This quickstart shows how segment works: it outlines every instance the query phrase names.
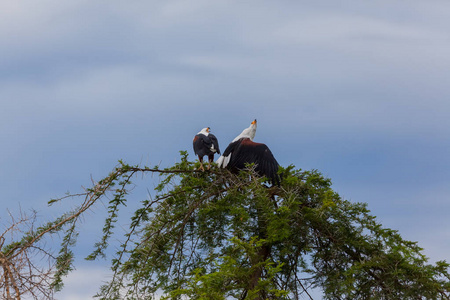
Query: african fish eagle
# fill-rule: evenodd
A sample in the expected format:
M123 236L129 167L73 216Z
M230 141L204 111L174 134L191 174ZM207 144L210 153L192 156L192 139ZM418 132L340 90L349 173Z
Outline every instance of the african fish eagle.
M217 137L210 133L210 128L208 127L203 129L193 138L193 146L195 154L198 156L200 163L200 169L204 172L203 162L203 158L206 154L209 160L208 163L208 170L209 170L214 159L214 154L216 153L220 154L220 152Z
M269 148L265 144L252 142L255 136L257 125L256 118L248 128L244 129L241 134L236 137L228 146L223 154L219 158L217 161L218 167L227 168L235 171L238 170L245 169L246 164L255 164L255 171L261 176L265 176L273 183L279 184L279 180L278 171L279 165Z

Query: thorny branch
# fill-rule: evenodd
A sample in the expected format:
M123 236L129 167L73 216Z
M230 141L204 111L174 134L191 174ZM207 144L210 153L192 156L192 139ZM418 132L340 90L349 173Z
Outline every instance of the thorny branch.
M108 207L108 214L103 231L103 237L90 257L94 259L109 246L107 242L112 233L120 205L124 205L132 177L138 174L152 173L166 176L156 197L143 202L142 207L135 212L123 243L119 246L112 264L113 276L109 284L102 289L101 297L118 296L127 284L138 296L140 292L154 292L145 283L161 278L175 287L183 284L183 276L191 272L189 268L208 255L202 256L207 251L215 252L216 243L203 242L197 233L192 234L190 223L211 199L225 199L229 195L244 195L249 189L248 181L242 176L230 176L228 170L216 169L207 171L193 170L189 161L185 170L180 165L169 169L164 169L129 166L123 163L105 178L97 182L83 193L69 195L50 201L51 203L73 197L79 197L83 200L76 209L45 225L35 228L34 223L35 216L15 220L0 236L0 288L3 298L19 300L24 294L35 299L48 299L52 297L56 280L70 272L73 258L70 250L77 236L75 228L82 215L101 199L113 195ZM290 290L296 298L303 293L312 299L305 284L320 284L323 277L327 279L327 271L344 263L361 262L360 256L347 246L347 240L342 239L324 214L330 211L322 208L325 196L321 195L320 184L327 187L322 181L317 188L311 182L310 191L304 189L305 181L291 184L290 190L277 187L255 190L259 194L267 194L269 201L265 207L274 207L269 214L258 214L255 225L248 222L246 226L257 226L263 242L259 247L266 252L255 252L258 257L250 262L258 278L268 277L268 271L261 268L268 256L273 261L280 260L282 252L277 252L278 258L272 255L272 241L266 241L268 222L277 226L284 226L283 220L279 221L271 213L279 211L277 204L295 220L288 225L293 237L301 234L291 229L294 225L298 230L304 227L296 220L304 220L304 211L314 211L307 217L309 242L307 247L301 243L295 243L296 250L283 261L289 264L280 276L276 285L281 290ZM316 269L313 278L304 280L299 278L297 271L303 268L303 262L299 260L301 249L306 249L316 256L318 249L333 249L328 260L323 261L319 255L310 266ZM55 255L42 244L46 237L63 232L60 255ZM377 287L384 290L385 294L394 295L377 274L371 273L373 268L367 273L375 278ZM285 240L280 240L272 233L271 237L280 247L282 242L289 242L290 236ZM251 177L254 185L261 187L259 179L248 173L243 176ZM294 200L299 204L292 208L284 205L283 201ZM173 179L187 178L187 185L174 184ZM218 234L206 232L207 241L217 238ZM250 291L246 287L241 294L243 299ZM337 299L344 297L337 292L330 292ZM246 264L252 259L246 256L240 264ZM168 183L174 187L167 192L160 192L168 187ZM441 291L441 298L449 299L445 291ZM28 230L19 230L20 226L28 226ZM238 276L226 280L243 280ZM129 257L138 257L129 264ZM352 214L350 220L359 220ZM259 297L266 297L263 290ZM225 202L219 202L221 210ZM337 201L334 197L332 202L335 206ZM345 229L349 223L342 222ZM15 236L7 240L6 235ZM195 253L198 246L200 253ZM342 206L341 210L345 211L346 207ZM222 233L221 238L228 236ZM171 207L172 202L178 203ZM446 271L440 271L444 276Z
M5 245L5 241L12 240L20 233L25 229L32 230L36 217L34 212L30 217L22 213L17 221L10 213L12 224L4 230L0 237L0 289L1 293L5 299L21 299L22 295L29 294L34 299L50 298L53 293L48 284L51 279L52 261L54 257L51 252L40 246L36 243L27 247L23 248L19 245L14 243ZM48 262L43 264L46 260Z
M13 224L6 228L0 236L0 291L5 299L20 299L26 294L30 295L33 299L52 298L53 292L53 277L55 273L56 261L58 257L39 245L43 238L61 231L67 225L71 225L67 232L67 242L63 242L62 248L67 250L75 232L75 225L83 214L88 210L102 197L111 190L116 181L126 174L127 181L123 186L123 190L130 178L139 172L144 174L148 172L164 174L196 173L200 170L162 170L155 168L130 167L122 164L104 179L94 184L92 188L86 189L84 193L70 194L50 201L49 204L75 197L84 197L83 201L77 208L58 219L36 229L34 225L36 218L36 212L30 217L21 214L21 218L17 220L10 214ZM27 230L20 229L21 226L29 226ZM47 265L42 265L43 259L47 260ZM9 241L5 235L11 235Z

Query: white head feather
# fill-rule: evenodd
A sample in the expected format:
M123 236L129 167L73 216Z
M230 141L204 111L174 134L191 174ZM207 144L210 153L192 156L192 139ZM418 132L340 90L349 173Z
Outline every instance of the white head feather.
M210 128L208 126L207 128L203 128L200 132L197 133L199 134L203 134L207 136L209 135Z
M256 119L255 119L248 128L244 129L241 133L241 134L236 137L232 142L234 142L242 138L248 138L251 140L253 140L255 136L256 133L257 123Z

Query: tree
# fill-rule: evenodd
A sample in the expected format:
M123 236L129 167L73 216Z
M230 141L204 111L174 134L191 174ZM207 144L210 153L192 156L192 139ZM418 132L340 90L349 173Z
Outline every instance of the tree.
M365 204L346 201L331 189L331 182L316 171L297 170L292 166L282 170L283 176L280 186L266 186L265 179L257 176L250 165L248 170L235 175L223 169L203 172L194 169L199 165L189 161L186 152L182 152L181 162L167 169L132 166L122 163L108 176L77 196L83 199L81 207L40 228L40 232L65 231L55 269L53 286L60 289L63 276L71 270L76 229L79 217L101 198L110 199L102 236L87 259L92 260L106 256L121 207L131 200L132 180L138 174L155 173L160 175L160 181L155 190L155 194L142 202L131 218L129 228L111 262L113 277L109 283L101 287L97 296L102 299L148 299L159 294L164 299L298 299L302 296L308 298L311 287L321 288L328 299L448 299L450 290L448 264L443 261L430 265L416 243L403 240L398 232L382 227L370 213ZM28 236L36 236L37 232L29 231Z
M55 256L46 247L45 243L41 243L39 238L40 232L34 228L36 220L36 211L28 215L22 212L17 220L11 213L11 222L0 236L0 290L2 295L2 299L21 299L23 295L27 295L33 299L50 299L53 295L53 291L52 287L54 263L56 260ZM27 234L21 239L21 232L34 232L37 234L33 236Z

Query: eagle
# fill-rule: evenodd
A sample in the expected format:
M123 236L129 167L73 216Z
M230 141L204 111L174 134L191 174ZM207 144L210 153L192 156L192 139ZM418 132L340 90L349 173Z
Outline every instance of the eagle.
M267 177L272 183L279 185L280 177L279 179L278 171L279 165L269 148L264 143L257 143L253 141L256 132L257 124L257 120L255 119L248 128L244 129L229 145L217 161L218 167L227 168L233 171L245 169L247 164L255 164L255 171L261 176Z
M194 136L193 143L194 153L198 156L200 163L200 170L204 171L203 162L203 158L206 154L208 157L208 170L209 170L214 159L214 154L216 153L220 154L219 143L218 145L218 140L215 135L210 133L210 127L204 128Z

